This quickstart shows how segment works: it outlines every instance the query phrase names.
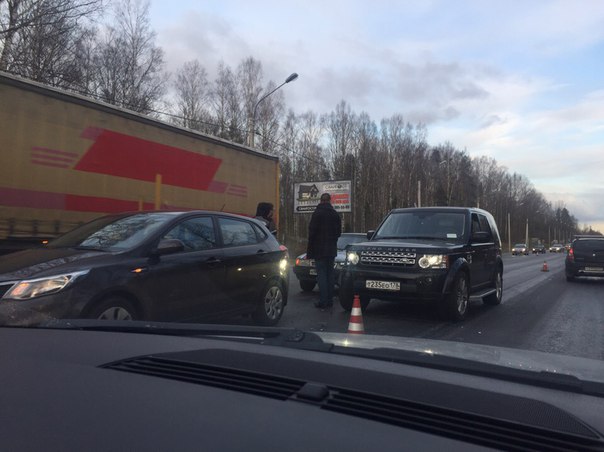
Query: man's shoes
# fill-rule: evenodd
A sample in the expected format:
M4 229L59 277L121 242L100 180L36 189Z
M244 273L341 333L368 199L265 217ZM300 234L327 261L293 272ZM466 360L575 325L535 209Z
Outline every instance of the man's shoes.
M322 311L327 311L327 310L331 311L333 307L333 303L325 304L323 304L319 302L315 302L314 305L314 306Z

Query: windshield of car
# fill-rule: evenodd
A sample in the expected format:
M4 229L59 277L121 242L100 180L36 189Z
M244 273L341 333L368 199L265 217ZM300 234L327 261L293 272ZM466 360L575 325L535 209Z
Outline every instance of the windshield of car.
M162 322L283 328L348 335L352 309L360 305L365 336L380 335L395 343L401 338L432 339L462 347L469 343L604 361L604 257L599 240L575 240L604 234L604 0L504 2L467 0L295 2L224 0L0 0L0 325L41 327L41 319Z
M75 247L81 249L88 249L106 251L122 251L139 245L143 240L151 235L161 226L172 219L174 215L167 213L157 213L148 215L134 215L121 218L107 217L98 219L82 226L54 240L48 244L48 248L64 248Z
M464 213L432 212L426 212L394 213L389 216L375 233L374 240L395 238L400 239L441 239L451 241L462 241L466 235L465 219L466 215Z

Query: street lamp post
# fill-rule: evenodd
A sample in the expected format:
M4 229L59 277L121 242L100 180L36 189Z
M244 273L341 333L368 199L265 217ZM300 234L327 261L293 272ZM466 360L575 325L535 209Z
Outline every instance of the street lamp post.
M450 190L451 192L450 183L450 156L447 156L447 159L440 162L439 166L444 164L445 162L447 165L447 182L446 201L448 207L450 204Z
M511 254L511 225L510 214L508 211L507 216L507 221L508 239L508 250Z
M256 103L253 110L253 114L251 120L251 126L248 131L248 146L254 147L255 130L256 116L258 105L264 100L284 85L288 83L297 79L299 74L293 73L287 77L285 81L274 89L259 99Z

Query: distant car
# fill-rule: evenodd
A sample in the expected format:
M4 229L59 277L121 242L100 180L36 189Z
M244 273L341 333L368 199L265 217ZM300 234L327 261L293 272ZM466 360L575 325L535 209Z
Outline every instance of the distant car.
M159 211L155 212L137 212L105 216L83 225L52 241L45 247L0 256L0 323L8 325L33 324L57 318L79 318L121 320L191 321L204 318L234 316L249 312L258 324L273 325L279 321L287 301L288 286L287 271L287 251L259 221L242 216L208 211L174 212Z
M527 245L523 243L518 243L520 244L515 244L513 248L512 249L512 255L528 255L529 253Z
M604 277L604 236L578 236L572 243L565 260L565 272L567 281L574 281L576 277L587 276L600 277Z
M542 244L537 244L532 247L532 253L535 254L543 254L547 252L547 251L544 245Z
M306 252L297 257L293 269L294 273L299 281L302 291L309 292L315 288L317 281L316 276L317 274L314 260L306 258ZM366 234L358 233L343 233L338 240L337 245L338 253L336 257L334 266L335 270L335 280L336 286L338 286L340 277L341 270L346 258L345 253L346 246L350 244L362 242L367 240Z
M560 244L553 244L549 249L550 252L557 253L564 252L565 250L565 249L564 245Z

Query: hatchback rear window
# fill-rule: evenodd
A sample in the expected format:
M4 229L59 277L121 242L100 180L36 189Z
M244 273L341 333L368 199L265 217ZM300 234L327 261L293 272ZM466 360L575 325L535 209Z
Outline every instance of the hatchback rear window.
M595 239L593 240L579 240L574 243L574 248L576 251L580 251L597 250L604 251L604 239Z

